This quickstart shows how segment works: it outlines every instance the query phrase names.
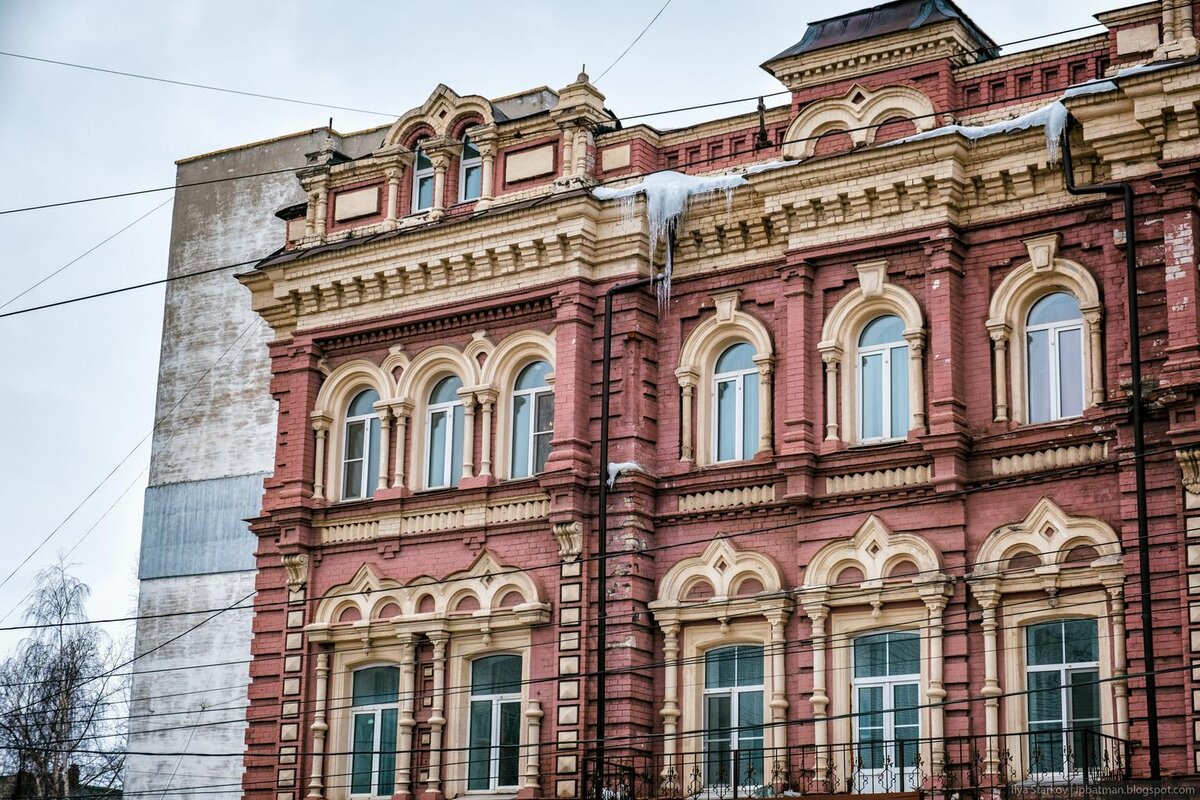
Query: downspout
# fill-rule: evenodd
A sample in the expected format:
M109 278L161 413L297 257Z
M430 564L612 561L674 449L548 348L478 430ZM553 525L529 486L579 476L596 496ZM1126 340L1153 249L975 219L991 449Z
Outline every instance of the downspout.
M1062 141L1062 168L1067 192L1072 195L1102 194L1123 196L1124 209L1126 272L1129 338L1131 353L1132 405L1131 411L1134 443L1137 517L1140 602L1146 699L1150 779L1158 781L1161 777L1152 609L1150 601L1151 589L1144 433L1144 401L1142 391L1141 343L1136 275L1136 236L1134 210L1134 190L1129 182L1076 186L1070 144L1070 131L1077 121L1068 113Z
M606 660L607 640L607 582L608 560L607 528L608 520L610 405L613 299L618 294L636 291L658 282L659 277L648 277L612 286L605 292L604 309L599 457L600 461L599 478L598 543L596 558L598 563L598 605L596 674L597 678L595 763L593 779L596 800L606 800L604 786L604 767L607 712ZM666 238L667 264L672 262L675 230L673 223L668 230ZM650 253L652 271L654 254Z

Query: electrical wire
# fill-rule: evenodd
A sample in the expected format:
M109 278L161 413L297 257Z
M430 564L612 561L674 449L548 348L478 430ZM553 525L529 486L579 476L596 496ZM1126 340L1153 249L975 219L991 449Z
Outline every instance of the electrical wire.
M650 29L671 3L673 0L667 0L656 13L625 50L607 67L602 72L596 79L597 84L622 60L643 37Z

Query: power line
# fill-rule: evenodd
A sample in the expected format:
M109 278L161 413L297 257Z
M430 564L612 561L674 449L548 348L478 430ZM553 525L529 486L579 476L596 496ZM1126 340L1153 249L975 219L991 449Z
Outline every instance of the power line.
M603 79L624 57L635 46L654 24L670 4L673 0L667 0L662 6L624 51L596 78L596 83Z

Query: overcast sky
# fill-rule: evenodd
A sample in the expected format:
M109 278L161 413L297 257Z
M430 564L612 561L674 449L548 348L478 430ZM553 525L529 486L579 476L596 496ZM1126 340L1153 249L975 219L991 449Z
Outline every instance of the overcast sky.
M0 209L171 185L177 159L325 124L330 115L341 132L374 126L423 102L439 82L461 93L496 97L543 84L558 89L573 80L584 62L594 79L614 61L662 5L660 0L458 2L454 4L391 2L254 2L250 0L187 0L127 2L0 0L0 51L383 112L367 115L181 87L0 56L0 140L8 148L0 184ZM96 492L0 591L0 626L13 624L36 571L65 552L93 589L92 617L131 614L136 594L136 562L149 447L147 440L115 474L107 475L151 430L162 315L163 290L152 288L0 320L0 580L92 493ZM756 0L744 4L710 0L674 0L638 43L599 84L614 112L627 115L772 92L782 87L756 65L802 38L806 22L870 5L872 0ZM0 305L170 198L162 193L0 216ZM165 273L171 214L168 203L1 312L163 277ZM1093 13L1126 4L1118 0L958 0L978 25L1000 43L1095 22ZM667 127L751 109L751 103L646 121ZM13 635L0 633L0 654L13 644Z

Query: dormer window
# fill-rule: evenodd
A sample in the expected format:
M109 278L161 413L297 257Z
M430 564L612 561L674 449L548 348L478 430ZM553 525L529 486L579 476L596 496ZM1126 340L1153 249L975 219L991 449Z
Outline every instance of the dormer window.
M459 202L466 202L476 200L481 196L482 182L482 161L480 152L469 136L464 136L460 161L459 180Z
M412 209L414 213L430 209L434 206L435 171L432 162L419 144L415 154L415 162Z

